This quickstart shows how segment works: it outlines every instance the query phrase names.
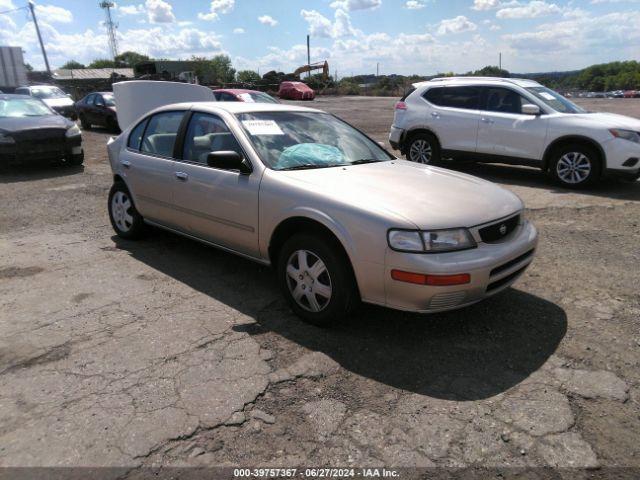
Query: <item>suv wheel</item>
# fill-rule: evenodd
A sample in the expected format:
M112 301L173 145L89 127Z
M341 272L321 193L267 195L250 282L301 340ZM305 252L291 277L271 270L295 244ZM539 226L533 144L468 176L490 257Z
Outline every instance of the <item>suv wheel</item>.
M348 262L340 252L340 248L332 239L309 234L297 234L285 242L278 257L277 274L282 291L295 314L307 322L319 326L326 326L348 315L358 303L358 295L355 281Z
M115 182L109 193L108 202L108 207L109 217L113 228L118 236L127 239L133 239L140 238L143 234L145 230L145 225L142 217L137 211L130 194L125 184L121 182Z
M561 147L555 151L551 159L550 170L552 177L560 184L568 188L583 188L593 184L599 179L601 166L599 156L595 150L589 146L576 144Z
M406 151L406 158L411 161L418 163L429 164L437 164L440 160L440 148L437 139L432 134L426 133L420 133L411 136L407 142Z

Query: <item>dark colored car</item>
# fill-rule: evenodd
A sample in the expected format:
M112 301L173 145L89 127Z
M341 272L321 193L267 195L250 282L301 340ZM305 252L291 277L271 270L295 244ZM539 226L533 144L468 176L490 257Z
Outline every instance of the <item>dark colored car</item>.
M119 131L116 108L113 93L109 92L92 92L76 103L75 107L78 113L83 129L88 130L93 125L98 125L106 128L112 131Z
M281 99L300 100L313 100L315 97L315 91L305 84L306 83L295 81L285 81L280 84L278 95Z
M77 125L72 121L58 114L40 100L22 95L1 94L0 99L0 163L3 164L42 160L63 160L72 165L79 165L83 163L84 157L81 132Z
M77 120L77 113L71 96L63 91L58 87L54 85L32 85L19 87L15 90L14 94L28 95L40 100L52 109L58 113L73 120Z
M276 99L266 93L259 91L244 89L218 89L213 91L215 97L217 101L230 101L256 103L279 103Z

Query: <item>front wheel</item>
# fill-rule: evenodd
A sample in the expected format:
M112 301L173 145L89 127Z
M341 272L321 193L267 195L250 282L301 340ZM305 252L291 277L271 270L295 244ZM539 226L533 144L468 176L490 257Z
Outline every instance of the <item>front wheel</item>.
M83 130L90 130L91 126L90 122L87 119L85 115L81 114L80 114L79 118Z
M566 188L579 189L592 185L600 178L601 168L599 156L592 147L576 144L562 147L555 151L550 164L550 172L555 181Z
M411 161L418 163L435 165L440 161L440 148L437 140L432 134L426 133L420 133L411 136L407 142L406 153L406 158Z
M282 291L294 313L305 321L318 326L327 326L345 317L354 309L358 302L357 286L349 265L349 260L335 240L310 234L299 234L292 237L284 244L279 255L277 273Z
M132 197L125 184L121 182L115 182L109 193L108 206L109 217L113 228L118 236L127 239L133 239L140 238L145 232L145 226L143 218L138 212L135 207Z

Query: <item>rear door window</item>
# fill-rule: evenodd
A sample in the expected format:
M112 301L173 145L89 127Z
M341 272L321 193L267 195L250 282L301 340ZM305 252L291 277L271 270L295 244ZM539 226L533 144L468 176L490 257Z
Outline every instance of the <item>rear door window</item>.
M172 157L180 125L184 116L184 111L172 111L168 112L164 112L153 115L149 121L141 145L141 151L145 153L166 157Z
M473 86L453 86L449 87L439 87L431 88L424 93L424 98L434 105L445 107L464 109L470 109L474 110L479 108L480 102L481 88Z
M127 145L130 148L134 150L140 150L140 146L142 139L143 134L148 121L148 118L138 124L130 133Z

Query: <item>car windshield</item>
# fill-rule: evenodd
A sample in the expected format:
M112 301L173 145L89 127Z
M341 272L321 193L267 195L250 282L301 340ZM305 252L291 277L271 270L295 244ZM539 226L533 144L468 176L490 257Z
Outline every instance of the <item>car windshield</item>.
M115 105L115 100L113 95L109 95L105 94L104 96L103 94L103 98L106 106L110 107L114 107Z
M59 98L66 97L66 95L63 91L56 87L35 87L31 88L31 92L32 96L40 99L44 99Z
M268 103L280 103L275 99L266 93L260 92L244 92L237 95L245 102Z
M260 157L267 166L276 170L284 170L322 168L390 160L394 158L376 143L346 123L329 114L308 112L254 112L237 115L245 131L253 143Z
M41 101L28 98L11 98L7 99L0 99L0 118L8 118L31 117L54 115L54 113L45 105Z
M538 87L527 87L526 89L538 99L544 102L548 106L554 110L561 113L586 113L586 111L572 102L570 101L560 94L552 90L545 87L540 86Z

